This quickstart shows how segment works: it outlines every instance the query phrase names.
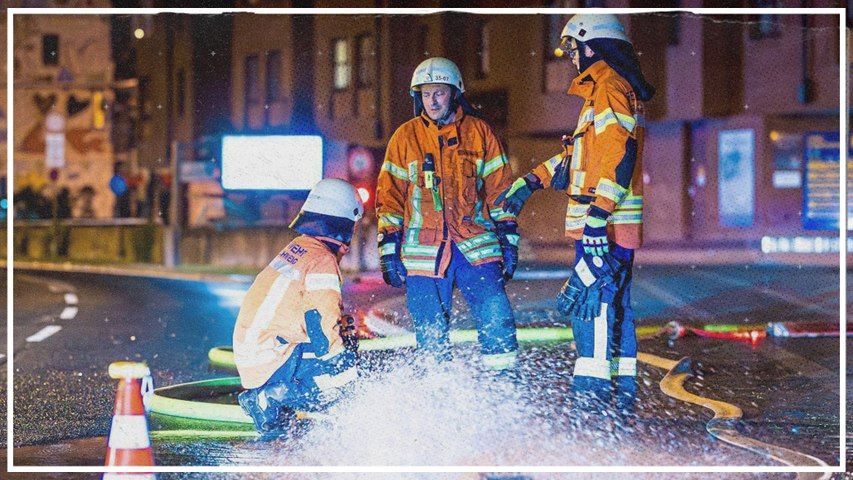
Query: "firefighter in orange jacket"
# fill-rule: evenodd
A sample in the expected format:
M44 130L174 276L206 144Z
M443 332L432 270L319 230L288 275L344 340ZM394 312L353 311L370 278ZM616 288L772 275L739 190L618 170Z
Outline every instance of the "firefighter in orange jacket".
M520 178L498 199L506 211L518 214L533 191L547 187L566 191L569 198L565 223L566 235L575 242L575 264L573 274L558 295L557 306L559 311L570 316L579 357L574 367L573 391L594 400L596 408L609 403L615 387L617 408L628 410L633 407L636 395L636 336L630 298L634 249L641 246L643 201L642 154L644 136L643 103L653 96L654 90L643 77L637 56L621 24L613 14L579 14L572 17L563 29L561 45L554 54L568 53L578 72L567 93L582 97L584 101L574 134L564 137L564 150Z
M449 358L449 324L454 284L459 288L471 308L478 328L484 365L492 370L506 370L515 366L517 346L515 321L503 284L513 275L517 262L518 237L515 216L493 205L499 193L511 184L511 172L503 148L487 123L471 114L473 110L463 96L464 86L457 66L448 59L437 57L425 60L414 71L410 92L415 103L415 117L398 128L389 142L377 186L377 206L380 258L384 279L389 285L406 288L408 309L413 318L418 348L431 352L441 361Z
M334 179L323 179L313 188L291 227L302 235L293 240L259 273L242 302L233 334L233 345L235 361L245 391L238 395L239 404L253 420L257 431L266 436L275 437L285 433L295 420L297 411L315 411L327 407L357 375L355 364L357 345L352 317L342 314L340 259L347 253L355 224L363 214L363 206L355 189L345 181Z

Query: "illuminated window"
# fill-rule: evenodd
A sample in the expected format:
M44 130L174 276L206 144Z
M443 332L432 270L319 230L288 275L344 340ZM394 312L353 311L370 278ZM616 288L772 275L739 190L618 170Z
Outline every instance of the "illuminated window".
M347 89L350 84L350 78L351 62L349 52L349 43L347 39L335 39L333 42L333 82L335 90Z
M259 59L257 55L246 56L244 70L244 117L248 123L251 107L261 102L261 90L259 78Z
M267 52L266 63L266 102L274 102L280 100L281 96L281 83L282 65L281 52L277 50Z
M357 79L359 87L365 87L373 85L375 80L376 56L374 37L371 35L362 35L357 37L356 46L356 66L358 75Z
M489 75L490 67L489 34L490 30L488 22L481 22L478 26L478 51L479 55L478 74L478 78L484 78Z
M748 19L749 23L749 37L754 40L779 37L781 35L780 20L780 16L768 14L760 14L758 15L750 15ZM779 0L749 0L749 7L758 8L780 8Z
M42 52L43 64L47 66L59 65L59 40L58 35L52 34L46 34L42 36L42 45L43 47Z

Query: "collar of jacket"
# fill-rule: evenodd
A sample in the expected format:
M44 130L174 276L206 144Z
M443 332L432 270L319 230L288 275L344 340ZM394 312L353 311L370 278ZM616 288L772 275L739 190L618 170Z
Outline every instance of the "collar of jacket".
M603 77L613 71L604 60L599 60L591 65L585 70L577 75L573 80L567 93L576 95L585 98L590 97L596 83Z
M443 126L439 127L436 122L429 117L425 111L421 113L420 118L424 125L428 129L435 129L436 132L441 132L445 129L452 127L455 129L460 124L462 120L465 115L463 110L461 106L458 106L455 113L454 121L447 124Z

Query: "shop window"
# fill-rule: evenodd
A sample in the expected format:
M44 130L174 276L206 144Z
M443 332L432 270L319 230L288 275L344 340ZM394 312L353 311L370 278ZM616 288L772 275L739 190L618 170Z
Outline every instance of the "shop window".
M351 61L349 51L349 43L347 39L335 39L333 43L333 85L335 90L341 90L346 89L350 86L351 68Z

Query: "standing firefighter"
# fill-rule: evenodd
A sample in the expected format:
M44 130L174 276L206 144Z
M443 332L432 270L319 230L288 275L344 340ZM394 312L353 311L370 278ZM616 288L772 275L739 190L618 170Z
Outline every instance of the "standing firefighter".
M463 95L465 90L458 67L448 59L436 57L422 61L413 74L410 92L414 100L416 117L399 127L390 140L378 179L377 197L380 261L384 279L389 285L406 288L408 309L413 318L418 348L431 352L438 360L450 359L448 332L454 284L459 288L469 305L476 320L484 365L493 370L509 369L515 366L517 346L514 318L504 287L516 269L518 236L515 216L493 205L499 193L511 184L511 171L501 144L486 122L471 115L473 110Z
M295 420L297 411L315 411L323 409L341 394L341 389L357 377L355 364L357 345L352 317L342 314L341 279L339 263L348 250L355 224L362 217L364 209L355 189L345 181L334 179L323 179L313 188L291 227L301 235L288 244L258 275L246 295L239 312L233 336L235 362L245 391L238 396L239 405L253 419L256 429L262 434L276 436L285 433Z
M563 29L561 45L554 54L561 56L567 52L578 72L568 92L584 99L574 134L564 137L564 151L539 165L526 175L516 180L501 200L505 210L517 215L533 191L549 187L567 192L569 199L565 223L566 235L576 243L574 272L557 296L557 310L570 316L579 357L575 365L573 387L579 397L592 397L607 406L615 386L617 407L624 410L633 408L636 395L636 334L630 299L634 250L641 246L643 197L642 191L643 103L653 97L654 89L643 78L637 55L617 18L611 14L579 14L572 17Z

